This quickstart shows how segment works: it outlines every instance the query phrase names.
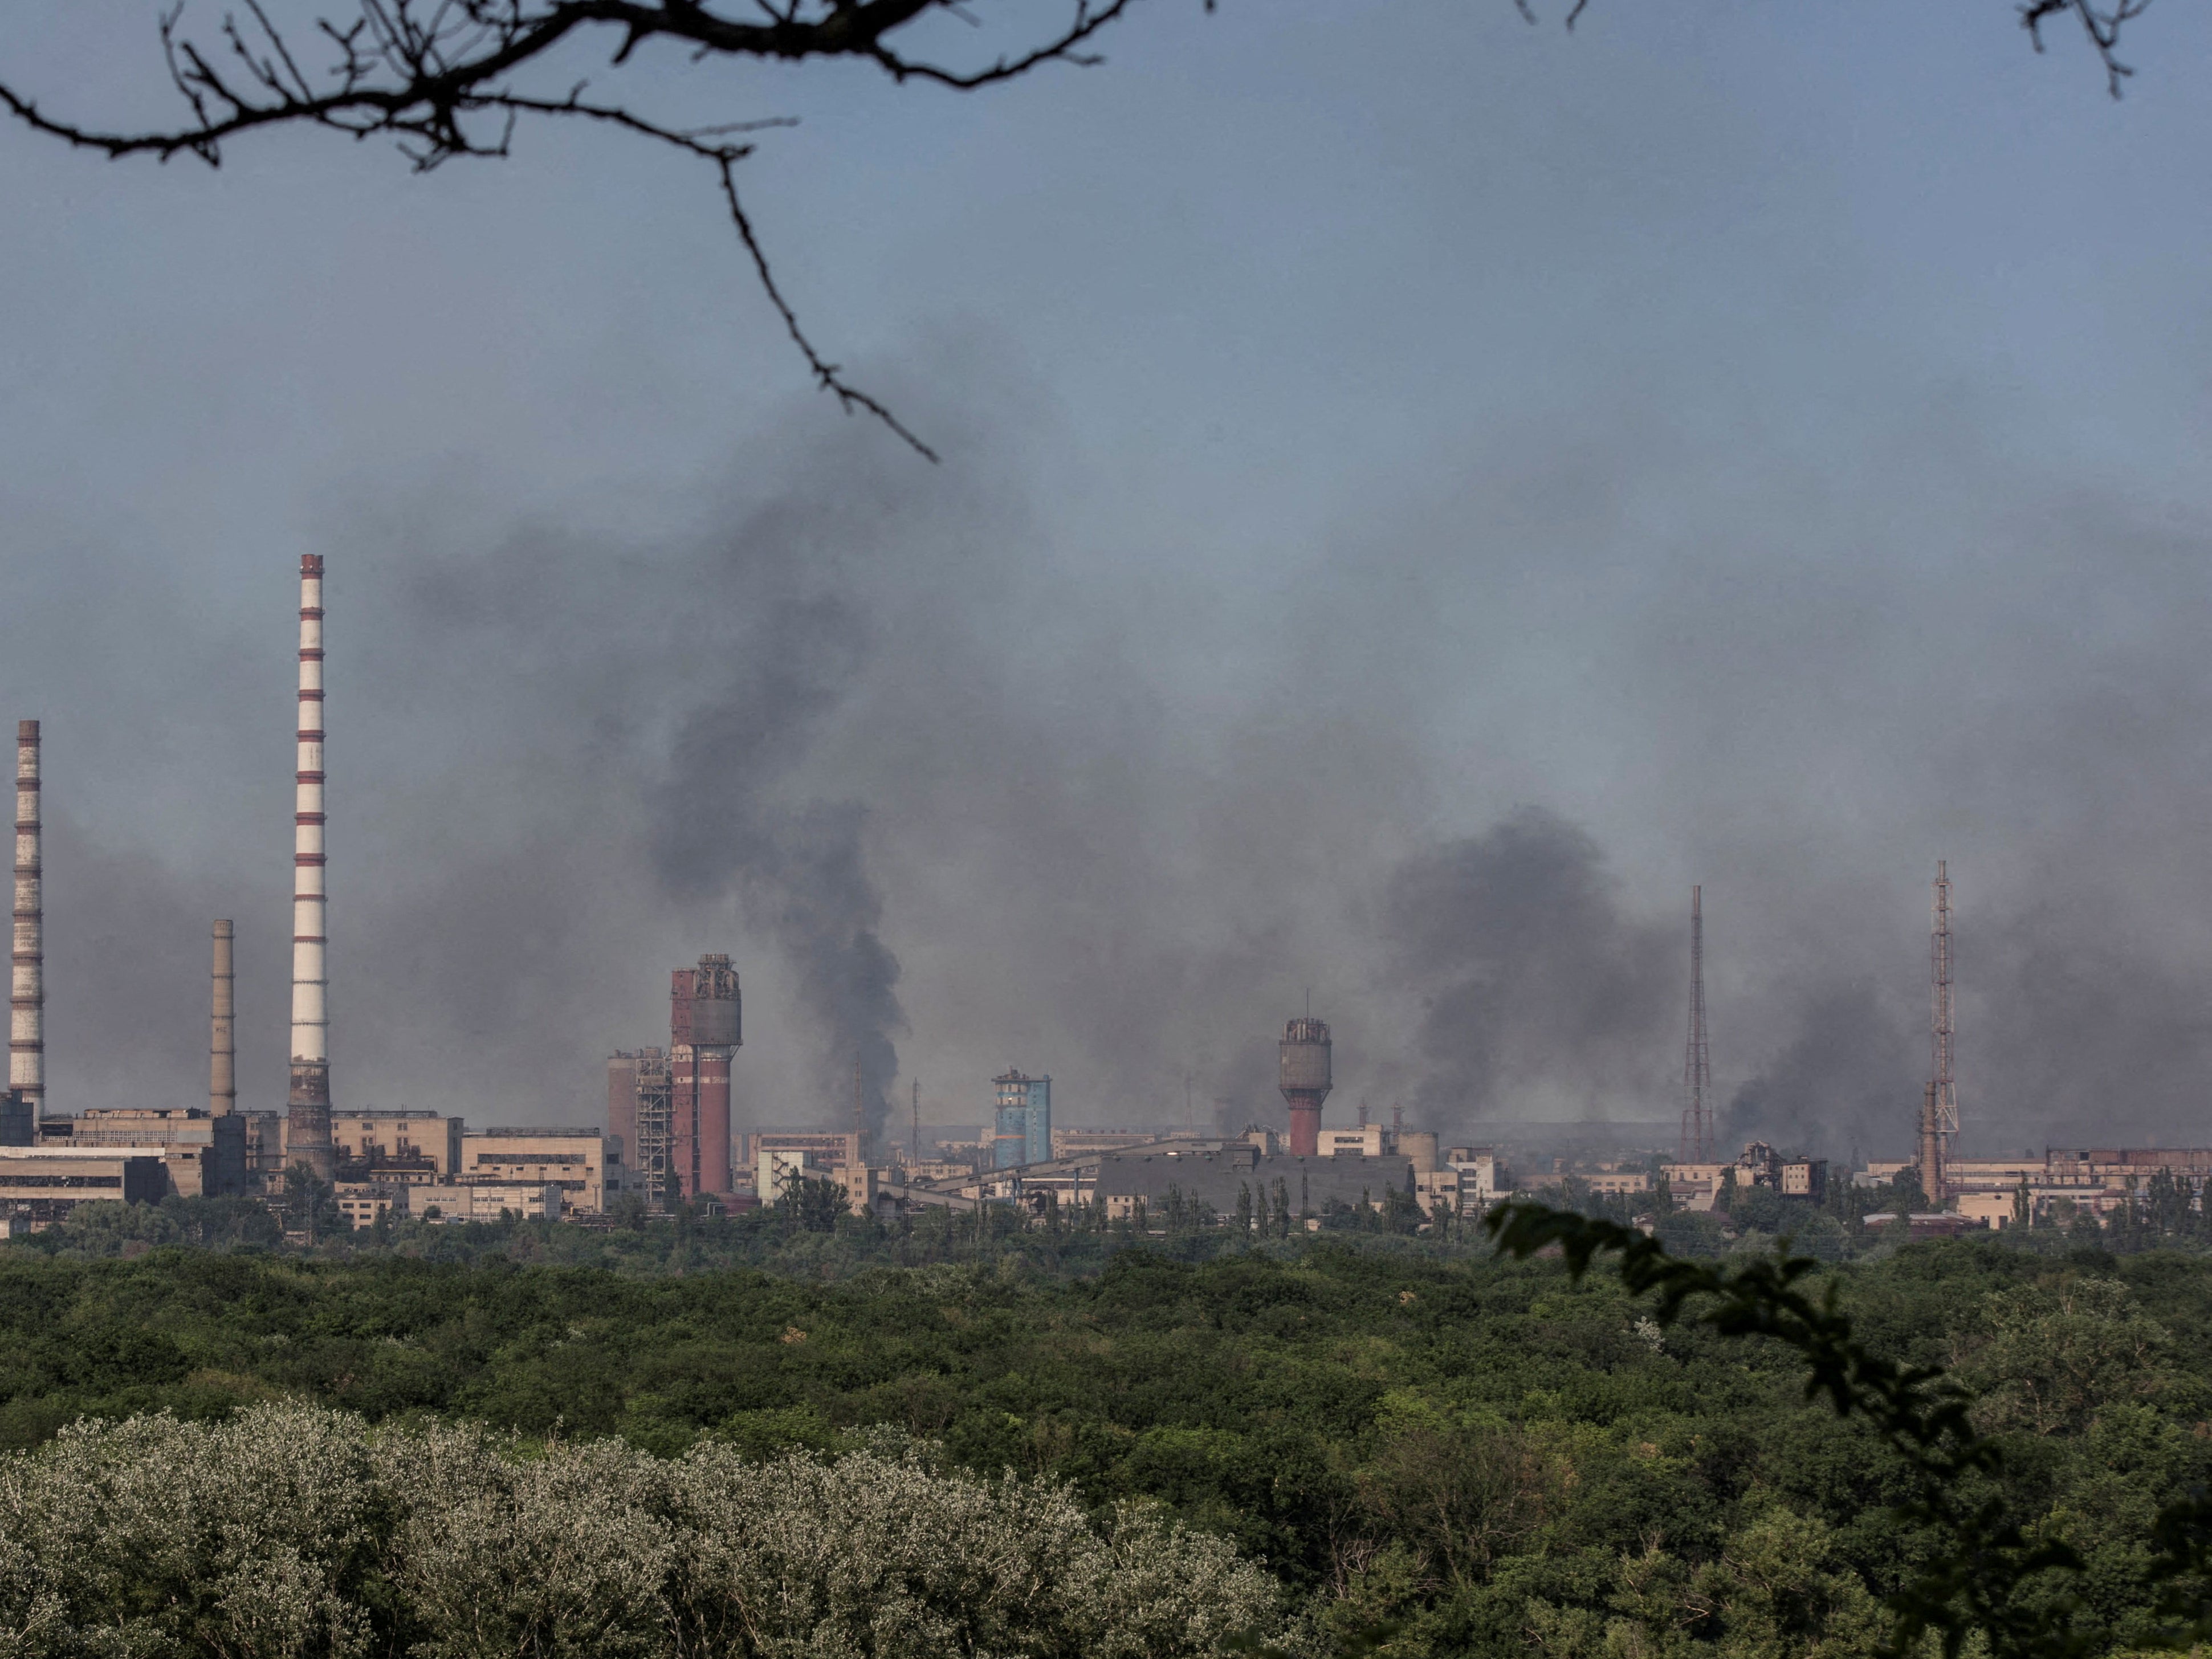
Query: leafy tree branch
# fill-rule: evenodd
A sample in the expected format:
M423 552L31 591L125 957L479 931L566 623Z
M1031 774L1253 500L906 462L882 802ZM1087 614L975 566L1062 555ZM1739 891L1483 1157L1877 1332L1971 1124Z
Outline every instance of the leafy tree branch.
M1902 1508L1902 1518L1932 1528L1944 1544L1888 1601L1895 1620L1889 1651L1917 1653L1931 1637L1954 1659L1978 1637L1994 1659L2081 1659L2104 1644L2081 1625L2082 1557L2064 1538L2032 1534L2011 1512L2003 1492L2004 1455L1998 1441L1977 1431L1968 1413L1973 1398L1936 1367L1904 1364L1869 1347L1838 1307L1833 1278L1816 1295L1806 1282L1822 1264L1789 1254L1787 1239L1772 1254L1732 1263L1682 1261L1636 1228L1520 1201L1497 1209L1485 1221L1499 1253L1522 1259L1556 1248L1577 1281L1601 1258L1615 1256L1620 1281L1632 1294L1652 1297L1652 1316L1662 1328L1688 1320L1727 1338L1767 1337L1795 1351L1806 1365L1805 1398L1826 1401L1838 1418L1860 1418L1917 1474L1921 1496ZM2161 1508L2143 1581L2162 1645L2189 1648L2212 1635L2212 1600L2205 1590L2212 1559L2212 1499L2197 1492Z

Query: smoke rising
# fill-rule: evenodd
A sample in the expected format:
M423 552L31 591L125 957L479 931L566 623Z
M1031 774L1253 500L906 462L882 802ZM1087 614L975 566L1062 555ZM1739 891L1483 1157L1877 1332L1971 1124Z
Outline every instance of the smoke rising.
M817 801L795 808L778 805L775 791L815 738L814 727L832 710L861 650L863 626L848 605L817 599L775 607L750 635L730 685L684 720L661 782L650 792L653 863L672 896L692 903L736 893L749 916L777 942L781 964L816 1030L817 1097L827 1103L857 1086L861 1125L872 1142L881 1136L898 1065L892 1036L906 1024L895 992L900 966L879 938L883 896L866 871L863 837L868 815L859 803Z
M1649 1103L1662 1096L1663 1027L1674 1002L1674 941L1661 926L1628 915L1600 848L1587 832L1540 807L1521 807L1486 832L1410 857L1389 877L1385 908L1395 980L1420 1002L1418 1047L1426 1068L1415 1095L1426 1120L1453 1123L1492 1117L1650 1116Z
M1568 459L1516 496L1526 457L1510 446L1486 459L1511 534L1492 531L1466 495L1363 521L1253 591L1127 552L1071 552L1048 495L1079 470L1042 419L1017 436L951 372L915 410L966 439L934 472L854 431L799 422L727 478L650 511L513 516L459 483L342 515L329 538L335 1081L343 1103L438 1105L488 1121L591 1121L608 1050L665 1040L666 969L726 949L744 975L747 1039L734 1079L740 1123L848 1123L856 1060L872 1131L917 1073L930 1121L981 1121L996 1071L1051 1072L1061 1122L1156 1123L1279 1121L1272 1044L1308 993L1337 1037L1336 1122L1363 1099L1450 1132L1504 1118L1669 1118L1679 1109L1689 884L1706 884L1709 984L1723 1132L1839 1154L1904 1147L1924 1067L1927 878L1944 854L1958 883L1961 1093L1969 1150L2053 1135L2190 1133L2212 1042L2199 985L2212 953L2212 904L2194 870L2212 698L2190 653L2209 601L2196 539L2114 556L2102 580L2133 597L2079 641L2027 651L2004 629L1966 629L1946 648L1994 690L1953 726L1926 731L1917 606L1947 605L1976 574L1877 561L1814 582L1796 565L1743 576L1756 512L1692 566L1701 624L1741 642L1727 678L1684 672L1681 613L1597 550L1658 483L1628 475L1595 519ZM215 621L149 606L113 621L131 644L112 688L81 679L46 730L55 1104L193 1102L204 1089L206 921L239 918L240 1091L248 1106L282 1101L289 803L289 563L252 572L251 607ZM1999 519L2063 594L2080 511L2027 527L2013 507ZM132 797L100 795L106 731L167 696L175 712L126 757ZM137 975L129 1021L112 1018L119 960ZM87 557L91 580L118 582L122 556ZM1419 645L1460 628L1464 650Z
M1758 1138L1836 1159L1903 1144L1907 1123L1900 1107L1913 1100L1928 1072L1929 1049L1925 1034L1909 1030L1891 999L1870 979L1806 988L1794 1018L1794 1034L1754 1078L1739 1086L1717 1116L1717 1152L1731 1155L1739 1145Z

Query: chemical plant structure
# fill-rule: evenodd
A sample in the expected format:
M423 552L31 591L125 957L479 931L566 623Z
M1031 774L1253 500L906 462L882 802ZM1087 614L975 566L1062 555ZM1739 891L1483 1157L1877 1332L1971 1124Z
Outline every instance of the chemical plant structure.
M940 1135L923 1159L918 1127L909 1145L908 1168L890 1171L893 1184L878 1190L876 1209L1012 1205L1034 1214L1087 1212L1107 1222L1151 1227L1164 1224L1244 1226L1257 1231L1320 1228L1329 1215L1402 1200L1426 1218L1474 1212L1498 1195L1499 1167L1489 1148L1456 1147L1442 1153L1436 1133L1365 1122L1331 1130L1322 1124L1322 1106L1333 1086L1331 1037L1326 1024L1308 1015L1287 1023L1279 1048L1279 1085L1288 1111L1281 1126L1251 1124L1237 1133L1204 1133L1188 1125L1158 1129L1054 1127L1049 1077L1030 1077L1016 1067L993 1079L994 1114L990 1133Z
M0 1097L0 1237L44 1229L86 1201L156 1202L168 1196L284 1199L301 1173L330 1194L354 1225L407 1213L447 1220L598 1213L626 1178L602 1131L564 1126L468 1130L459 1115L411 1109L348 1109L333 1104L330 1043L324 645L324 562L312 554L300 559L293 856L290 867L292 976L288 1098L283 1111L239 1108L234 920L216 920L211 931L208 1103L202 1106L101 1107L57 1113L47 1098L45 1033L41 726L34 719L19 723L9 1089ZM696 1045L709 1105L719 1025Z
M327 1193L353 1226L405 1216L440 1221L600 1218L621 1206L651 1213L741 1212L815 1182L855 1212L890 1219L930 1210L1075 1212L1143 1230L1166 1221L1279 1231L1328 1225L1330 1216L1388 1205L1407 1225L1466 1217L1513 1193L1613 1197L1693 1211L1725 1207L1729 1189L1759 1188L1815 1205L1830 1191L1827 1161L1750 1141L1732 1158L1715 1148L1701 885L1691 891L1689 1006L1680 1122L1489 1125L1492 1145L1441 1147L1437 1132L1370 1122L1364 1103L1351 1126L1322 1122L1334 1085L1332 1032L1309 1012L1285 1024L1277 1052L1283 1119L1230 1133L1177 1127L1064 1127L1055 1123L1053 1079L1011 1066L972 1096L982 1123L922 1133L918 1080L905 1145L873 1146L865 1128L865 1079L854 1066L852 1127L736 1127L732 1113L732 1063L743 1041L740 979L726 954L672 970L668 1047L617 1051L608 1059L606 1124L469 1127L457 1112L343 1107L332 1091L323 559L307 554L299 568L289 1088L283 1110L244 1109L239 1101L234 921L211 925L207 1103L54 1109L46 1087L42 725L18 723L9 1081L0 1097L0 1237L49 1226L83 1202L155 1202L170 1196L264 1199L295 1215L300 1187ZM2014 1159L1960 1157L1952 883L1942 860L1936 864L1929 949L1930 1060L1907 1158L1872 1161L1849 1177L1863 1188L1916 1181L1925 1206L1905 1218L1915 1235L2123 1213L2161 1170L2203 1205L2212 1147L2051 1147Z
M608 1152L649 1212L684 1204L725 1212L779 1201L802 1182L819 1182L851 1212L888 1220L933 1210L966 1212L1000 1206L1036 1216L1084 1207L1109 1221L1163 1221L1178 1206L1224 1226L1262 1212L1318 1228L1326 1214L1401 1196L1425 1214L1471 1212L1498 1196L1500 1171L1488 1148L1456 1148L1441 1154L1436 1133L1367 1123L1328 1130L1318 1121L1331 1082L1328 1029L1310 1017L1289 1023L1281 1045L1289 1121L1285 1127L1253 1126L1237 1134L1202 1133L1191 1127L1066 1127L1054 1124L1052 1078L1012 1067L990 1079L981 1124L935 1127L925 1141L916 1080L908 1136L873 1162L862 1129L787 1126L729 1130L726 1091L718 1107L691 1112L681 1063L685 985L727 970L727 957L706 957L697 969L679 970L672 1049L617 1050L608 1059ZM729 1133L727 1188L687 1188L680 1171L711 1163L704 1140L720 1128ZM734 1038L735 974L728 978Z

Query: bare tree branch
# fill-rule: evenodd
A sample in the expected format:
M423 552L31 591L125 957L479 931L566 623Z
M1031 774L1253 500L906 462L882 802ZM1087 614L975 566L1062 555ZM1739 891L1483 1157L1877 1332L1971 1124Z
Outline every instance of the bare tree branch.
M184 0L160 15L159 41L171 81L190 113L177 127L113 131L52 114L17 86L0 80L0 108L33 131L112 158L191 156L219 167L226 143L268 129L319 126L357 140L387 137L418 172L459 157L504 157L522 118L572 117L606 125L666 145L713 167L733 228L764 292L817 381L848 412L872 414L924 456L936 457L880 403L847 380L812 343L777 283L762 242L740 200L734 168L753 151L741 137L791 121L772 118L687 127L659 119L622 100L586 99L587 82L558 91L521 80L571 40L611 37L610 69L625 67L640 47L663 40L688 49L690 60L865 60L900 82L915 80L965 92L1009 82L1051 63L1096 65L1095 39L1133 9L1136 0L331 0L351 9L316 17L311 33L329 58L317 66L295 50L271 12L276 0L240 0L244 12L226 13L205 47L183 30ZM2131 70L2116 57L2122 28L2148 9L2148 0L2019 0L2021 19L2039 52L2045 21L2073 15L2103 61L2114 96ZM939 15L981 27L986 6L1024 23L1048 8L1054 20L1030 33L1028 44L979 63L911 46ZM1565 25L1574 27L1590 0L1571 0ZM1511 0L1526 19L1538 21L1531 0Z
M2109 94L2116 100L2122 95L2124 81L2133 75L2133 68L2119 60L2118 52L2124 27L2148 11L2151 0L2115 0L2109 6L2100 7L2092 0L2024 0L2020 8L2021 21L2039 54L2045 49L2042 26L2050 20L2069 15L2075 17L2106 70Z
M219 167L227 143L270 128L321 127L356 139L388 137L418 172L460 157L504 157L523 117L572 117L605 124L670 146L713 167L730 220L763 289L817 383L848 411L871 414L930 460L934 452L816 348L784 294L738 192L734 168L753 152L738 137L793 122L775 118L689 128L659 120L623 101L590 100L581 82L562 94L532 90L516 79L573 37L600 32L614 36L610 66L624 66L641 46L663 40L691 48L691 58L792 61L835 57L872 62L896 80L918 79L965 91L1012 80L1048 63L1097 64L1086 45L1129 9L1134 0L1070 0L1059 21L1021 51L969 64L902 49L897 37L939 12L975 24L970 0L757 0L742 17L701 0L356 0L353 15L317 17L313 32L333 57L312 74L263 0L243 0L243 13L226 13L207 47L184 33L182 0L161 15L158 36L170 77L191 117L175 128L118 131L53 115L16 86L0 81L0 106L33 131L113 158L191 156Z

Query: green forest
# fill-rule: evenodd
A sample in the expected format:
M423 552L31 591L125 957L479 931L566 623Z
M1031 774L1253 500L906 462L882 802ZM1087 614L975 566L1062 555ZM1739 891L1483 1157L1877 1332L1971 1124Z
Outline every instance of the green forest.
M1927 1562L1932 1534L1908 1512L1913 1473L1865 1424L1808 1399L1802 1358L1780 1343L1659 1320L1603 1271L1576 1282L1559 1260L1501 1261L1482 1245L1353 1231L1225 1247L1217 1238L1107 1249L1112 1239L978 1241L963 1260L884 1266L892 1247L842 1230L664 1237L652 1272L550 1259L620 1249L620 1238L452 1228L451 1261L387 1249L338 1261L164 1244L126 1260L13 1247L0 1252L0 1439L35 1464L72 1441L67 1425L161 1413L212 1431L253 1411L328 1407L369 1436L419 1436L453 1422L507 1433L513 1458L602 1443L672 1470L708 1456L832 1472L856 1456L923 1457L943 1480L1023 1482L1065 1495L1107 1539L1121 1516L1149 1513L1265 1570L1281 1600L1277 1646L1415 1655L1765 1656L1875 1654L1890 1629L1881 1601ZM2121 1256L2057 1235L2034 1249L1995 1239L1917 1244L1832 1268L1841 1306L1868 1346L1908 1364L1942 1367L1973 1391L1972 1423L2005 1450L1995 1496L2038 1537L2065 1540L2085 1564L2068 1618L2087 1652L2147 1646L2155 1632L2141 1582L2160 1504L2204 1485L2212 1468L2212 1279L2201 1258L2161 1249ZM750 1253L776 1268L716 1264Z

